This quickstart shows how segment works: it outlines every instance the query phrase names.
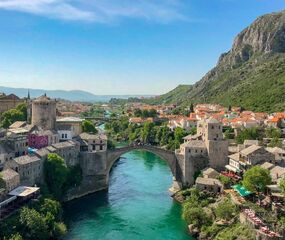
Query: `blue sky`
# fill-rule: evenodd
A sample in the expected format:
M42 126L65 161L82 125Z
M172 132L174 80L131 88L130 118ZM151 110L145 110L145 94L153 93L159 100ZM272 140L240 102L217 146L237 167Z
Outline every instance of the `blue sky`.
M86 90L96 94L162 94L181 84L191 84L197 81L215 65L220 54L230 49L234 37L257 17L264 14L285 9L285 0L279 0L105 0L0 0L0 86L70 90L75 89Z

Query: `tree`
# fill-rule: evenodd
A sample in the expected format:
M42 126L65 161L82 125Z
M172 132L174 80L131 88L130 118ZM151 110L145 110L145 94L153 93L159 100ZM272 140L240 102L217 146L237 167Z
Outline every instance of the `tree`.
M34 209L30 209L26 207L24 207L20 212L20 223L24 226L26 230L25 233L26 233L24 239L35 239L44 240L49 238L49 234L47 226L45 220L39 212L38 212Z
M224 135L225 133L225 139L234 139L234 129L230 128L229 128L225 131Z
M225 186L225 187L229 187L232 183L232 179L226 176L222 175L221 176L220 174L219 179Z
M272 127L269 127L265 129L265 134L267 138L278 138L278 140L281 136L281 129Z
M15 109L11 109L3 113L1 117L2 118L2 122L1 126L5 128L7 128L12 124L17 121L26 121L27 119L27 105L25 104L19 104Z
M16 109L19 110L23 115L26 122L27 119L27 104L26 103L22 103L22 104L17 105Z
M274 137L274 139L273 137L268 145L270 147L282 147L282 142L280 138Z
M237 210L236 206L228 199L225 199L225 200L219 203L215 210L215 213L218 218L223 219L228 221L232 219L236 214Z
M64 193L64 187L67 181L69 172L63 158L56 154L50 153L52 154L48 154L47 160L45 161L44 166L44 172L45 180L49 190L54 196L57 199L61 199Z
M87 120L84 120L82 123L82 128L83 132L91 133L96 134L98 132L94 125L91 121Z
M18 233L16 233L12 235L8 238L10 239L7 239L8 240L23 240L23 237ZM4 240L6 240L5 237Z
M146 122L145 124L144 122L143 128L141 133L141 137L144 143L153 143L155 140L155 135L156 135L154 131L154 124L150 122Z
M190 105L190 113L194 113L194 106L192 102Z
M115 145L113 141L109 139L107 141L107 149L110 150L115 149Z
M182 142L183 144L183 136L184 138L187 134L187 132L182 128L179 127L175 128L174 132L174 136L175 142L176 140L178 144L179 142L179 146Z
M271 178L270 173L268 169L263 169L262 167L258 166L254 166L245 172L243 180L243 182L242 182L245 188L252 192L257 192L258 194L265 191L266 185L269 185L271 182Z
M39 211L42 215L46 216L48 213L53 215L55 220L58 221L60 220L62 212L60 203L57 201L47 198L45 198L42 203L41 203L39 207Z
M245 141L243 140L257 140L260 136L259 129L257 128L246 128L248 129L241 130L241 132L237 135L236 139L237 143L241 144Z
M137 117L141 117L142 116L142 112L141 109L135 109L134 112L134 116Z
M184 202L182 216L185 221L189 224L192 224L198 227L202 227L200 226L205 225L209 224L210 220L203 208L199 206L193 206L191 202L189 201L188 200L185 204Z

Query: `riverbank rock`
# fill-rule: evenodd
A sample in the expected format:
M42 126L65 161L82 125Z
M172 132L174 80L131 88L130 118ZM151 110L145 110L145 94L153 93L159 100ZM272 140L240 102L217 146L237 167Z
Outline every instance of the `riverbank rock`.
M199 234L199 230L194 224L190 224L189 226L188 224L188 230L190 235L194 237L197 237Z

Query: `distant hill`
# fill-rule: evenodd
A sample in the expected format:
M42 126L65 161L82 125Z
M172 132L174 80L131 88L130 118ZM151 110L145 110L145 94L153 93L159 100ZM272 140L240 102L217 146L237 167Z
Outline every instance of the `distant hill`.
M27 96L29 91L30 93L31 98L35 98L40 96L46 93L49 97L54 98L58 98L67 100L71 101L92 102L108 102L113 98L122 99L126 99L132 97L149 97L151 96L140 95L142 96L136 95L95 95L91 93L86 91L76 90L69 91L61 90L53 90L35 89L19 88L15 88L0 86L0 92L2 92L6 94L10 94L13 93L18 96L22 98Z
M199 81L193 85L182 85L167 93L147 101L150 103L169 103L184 104L202 102L210 102L222 104L226 106L231 105L243 106L247 109L258 111L285 111L285 10L277 13L268 14L260 17L240 33L237 36L230 51L221 55L216 66L211 70Z

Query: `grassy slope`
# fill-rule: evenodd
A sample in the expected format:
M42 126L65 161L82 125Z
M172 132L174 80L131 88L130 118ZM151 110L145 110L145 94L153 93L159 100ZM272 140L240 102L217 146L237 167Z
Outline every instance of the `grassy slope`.
M254 111L285 111L285 54L276 54L273 56L261 56L252 58L251 60L238 68L221 73L217 79L209 83L204 90L208 101L220 103L226 105L238 105Z
M185 104L191 102L205 102L219 103L227 106L229 105L242 106L249 110L274 112L275 111L285 111L285 54L276 54L274 55L267 55L257 56L252 58L236 69L224 70L219 71L217 77L205 85L202 91L197 94L191 85L181 85L168 93L162 95L158 98L149 100L148 103L156 104L167 103Z

